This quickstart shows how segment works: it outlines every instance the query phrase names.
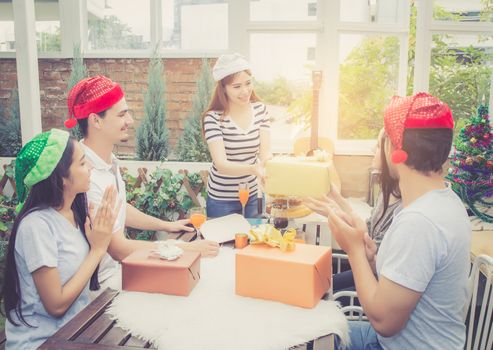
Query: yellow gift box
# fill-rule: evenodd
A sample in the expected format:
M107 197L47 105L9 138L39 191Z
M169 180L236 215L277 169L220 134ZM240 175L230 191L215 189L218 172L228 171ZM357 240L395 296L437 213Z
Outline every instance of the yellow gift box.
M306 196L319 197L329 192L330 188L330 175L332 164L330 157L326 156L321 158L313 157L290 157L283 156L279 157L275 157L266 162L265 171L266 175L265 182L265 193L270 195L285 196Z
M248 246L236 253L236 294L244 296L276 301L291 305L309 308L315 307L321 298L330 289L332 272L332 252L330 247L310 245L297 243L295 249L291 251L282 251L278 248L269 246L265 244L253 245Z

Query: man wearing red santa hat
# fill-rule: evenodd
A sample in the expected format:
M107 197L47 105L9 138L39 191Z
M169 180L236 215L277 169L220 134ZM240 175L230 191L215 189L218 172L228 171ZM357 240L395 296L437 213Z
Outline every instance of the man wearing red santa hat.
M386 136L382 168L398 181L402 199L402 207L395 210L393 222L383 239L377 255L366 232L366 225L351 214L329 208L329 225L339 245L348 254L359 300L370 322L350 322L351 349L463 349L465 342L464 308L467 303L467 282L470 263L469 256L471 236L471 227L464 205L456 194L446 186L442 172L442 167L448 158L453 138L453 123L452 113L448 106L437 98L426 93L420 93L407 97L393 97L384 114L384 120ZM389 187L383 182L382 187L384 196Z
M70 118L65 121L66 128L71 128L78 124L85 138L81 141L87 159L91 162L93 167L91 175L90 189L88 193L88 200L98 207L101 203L105 189L112 185L117 188L119 200L125 203L126 199L125 185L119 170L118 160L112 152L116 143L127 141L129 137L129 127L134 123L120 85L103 76L96 76L81 80L70 90L67 101ZM168 222L143 213L128 203L122 205L113 229L114 233L108 248L108 254L102 261L99 270L99 282L104 284L117 270L118 266L117 261L121 260L137 249L148 248L152 249L156 248L156 242L140 241L127 239L124 234L124 227L130 227L142 230L149 230L175 232L183 230L188 231L194 231L192 227L184 226L190 221L184 220ZM205 240L199 240L188 243L176 241L176 245L186 250L196 251L207 257L217 255L219 250L218 243Z

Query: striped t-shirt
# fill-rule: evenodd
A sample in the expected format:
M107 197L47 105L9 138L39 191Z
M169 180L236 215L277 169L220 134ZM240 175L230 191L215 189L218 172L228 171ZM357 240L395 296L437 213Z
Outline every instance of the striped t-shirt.
M256 163L260 147L260 129L269 129L270 125L266 106L260 102L255 102L251 104L253 118L250 127L244 130L237 126L232 119L228 116L223 117L221 112L212 111L208 112L204 119L204 130L207 144L221 139L224 143L227 160L247 165L251 165ZM207 188L209 197L218 200L238 200L238 187L241 182L249 182L250 196L256 195L257 191L257 185L256 176L252 175L236 176L229 176L220 173L213 162L209 175Z

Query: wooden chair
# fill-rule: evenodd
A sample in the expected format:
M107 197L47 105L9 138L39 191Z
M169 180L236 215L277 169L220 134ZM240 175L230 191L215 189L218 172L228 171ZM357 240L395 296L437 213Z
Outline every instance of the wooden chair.
M493 262L493 258L486 255L480 255L475 258L473 263L469 279L469 302L464 311L464 320L467 321L467 333L466 350L474 350L493 349ZM479 299L481 307L477 307Z
M347 321L368 321L363 309L360 305L356 303L358 299L356 291L340 291L333 294L334 301L337 301L343 298L349 298L349 305L345 306L341 308L346 317ZM335 273L340 273L343 260L348 260L348 255L341 253L333 253L332 256L336 261L335 267Z

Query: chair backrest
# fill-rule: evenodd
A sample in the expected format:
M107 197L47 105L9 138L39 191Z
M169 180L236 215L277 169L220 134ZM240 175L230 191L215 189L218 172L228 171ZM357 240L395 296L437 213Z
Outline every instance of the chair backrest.
M480 350L493 349L493 285L492 281L493 277L493 258L486 255L480 255L475 258L471 271L469 279L469 301L468 306L464 312L464 318L467 323L467 335L466 350Z

